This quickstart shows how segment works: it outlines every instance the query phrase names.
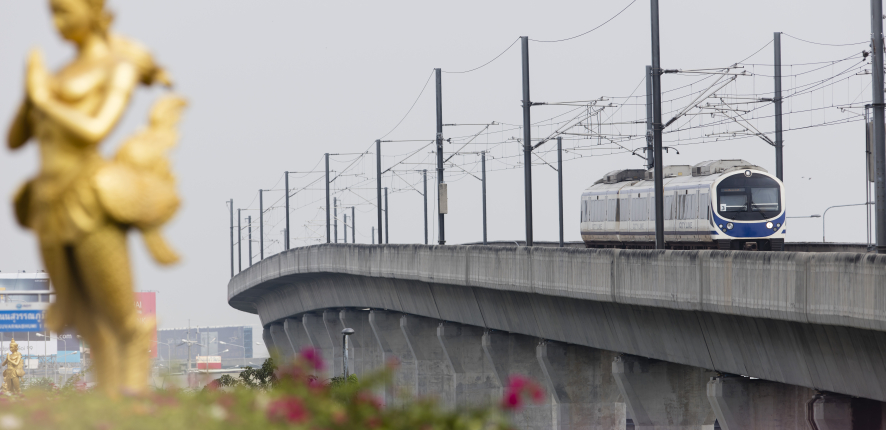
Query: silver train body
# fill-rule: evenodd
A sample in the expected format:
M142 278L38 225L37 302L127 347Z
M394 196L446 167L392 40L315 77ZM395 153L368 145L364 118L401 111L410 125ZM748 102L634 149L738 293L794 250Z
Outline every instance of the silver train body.
M666 246L671 249L712 249L783 250L786 231L785 220L785 190L782 182L762 168L741 160L714 160L693 165L664 166L664 225ZM654 248L655 230L654 182L651 171L627 169L610 172L584 191L581 197L581 234L586 246L601 248Z

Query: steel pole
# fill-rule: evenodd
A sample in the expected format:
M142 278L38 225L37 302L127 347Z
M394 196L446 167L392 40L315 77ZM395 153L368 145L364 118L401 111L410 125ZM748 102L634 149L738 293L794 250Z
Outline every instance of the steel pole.
M326 184L325 188L326 196L326 235L327 243L330 243L331 239L330 222L330 181L329 158L329 153L325 153L325 164Z
M343 241L346 245L347 241L347 233L348 221L348 217L347 213L344 213L343 218L344 216L343 231Z
M783 181L783 158L782 115L782 86L781 63L781 32L774 32L774 66L775 92L774 96L775 114L775 135L776 175L779 180Z
M251 216L247 216L248 232L248 244L249 262L249 266L251 267L253 263L252 243Z
M428 242L428 220L427 207L428 209L427 200L427 171L425 168L422 172L423 176L423 184L424 214L424 242L427 246Z
M338 217L337 216L337 198L333 197L333 241L334 243L338 243L337 234L338 230L337 229L338 225L337 224Z
M388 238L389 233L388 216L389 211L388 200L388 187L384 187L384 226L385 244L389 244L389 236Z
M558 136L557 139L558 168L557 166L558 178L558 188L559 210L559 247L564 247L564 234L563 211L563 189L562 166L562 137Z
M350 208L352 209L351 214L351 223L352 239L352 243L356 243L355 241L356 237L355 232L355 207L353 206Z
M441 79L442 73L440 68L435 69L436 81L436 144L437 166L437 173L438 191L444 180L443 153L443 130L442 107L442 94ZM445 246L445 214L441 213L439 200L440 198L440 192L437 193L438 201L438 214L439 234L438 243Z
M372 234L371 236L372 244L375 244L375 226L372 226Z
M231 279L234 275L234 250L233 233L234 229L233 220L233 201L231 198L229 201L230 229L230 265Z
M532 194L531 163L531 153L532 149L531 134L530 111L531 103L530 98L529 75L529 53L528 36L521 36L522 58L523 128L524 170L524 190L525 212L525 224L526 246L533 246Z
M659 33L659 15L658 0L650 0L651 6L652 63L653 127L654 159L655 216L655 233L656 249L665 249L664 229L663 186L663 179L662 132L663 128L661 120L661 85L660 80L661 74Z
M260 199L260 238L260 261L263 260L264 251L263 242L263 190L259 189Z
M651 169L655 166L654 159L653 128L653 97L652 66L646 65L646 127L647 125L646 137L647 149L646 147L647 161L647 169Z
M377 211L378 243L382 245L382 211L381 178L381 169L380 140L376 140L377 166Z
M287 250L290 248L289 240L290 224L289 196L289 173L287 170L285 173L285 228L286 234L284 240L284 249Z
M482 187L482 208L483 230L483 244L486 245L487 243L487 216L486 193L486 151L481 151Z
M872 48L873 48L872 63L873 120L874 128L872 150L875 160L875 225L877 252L881 254L886 254L886 125L884 125L884 66L883 15L882 0L871 0Z
M238 272L242 271L242 252L241 248L242 238L242 231L241 222L242 218L241 213L242 209L238 209L238 218L237 229L238 233L237 248Z

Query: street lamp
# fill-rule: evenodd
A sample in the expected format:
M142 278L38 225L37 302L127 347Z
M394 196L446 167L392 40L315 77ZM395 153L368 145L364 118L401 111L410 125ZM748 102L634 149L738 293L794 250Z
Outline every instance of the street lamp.
M348 352L349 341L348 343L349 336L353 335L356 332L351 328L346 328L341 331L342 337L343 355L342 353L343 367L343 375L346 382L347 382L349 376L348 367L348 360L349 350Z
M243 349L243 358L245 361L245 346L243 346L235 344L222 341L219 340L219 343L225 345L238 347L242 349Z
M167 346L167 357L169 365L171 366L171 347L170 343L155 340L153 341L159 345L159 344L163 344Z
M822 223L823 239L823 243L826 242L825 237L825 217L828 211L833 208L847 207L858 206L866 206L874 204L874 202L866 202L868 203L855 204L843 205L839 205L828 207L824 212L822 216Z

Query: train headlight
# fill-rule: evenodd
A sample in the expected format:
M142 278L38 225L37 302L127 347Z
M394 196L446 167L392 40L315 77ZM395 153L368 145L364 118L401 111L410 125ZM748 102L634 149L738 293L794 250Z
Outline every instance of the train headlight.
M746 170L744 173L744 174L746 177L750 177L752 176L752 172L750 170Z
M723 225L721 224L718 225L720 229L723 229Z
M782 225L779 223L778 223L776 224L776 228L778 228Z
M771 222L767 222L766 226L768 229L772 229L773 227L773 223Z
M726 228L729 230L733 229L734 226L732 222L726 224Z

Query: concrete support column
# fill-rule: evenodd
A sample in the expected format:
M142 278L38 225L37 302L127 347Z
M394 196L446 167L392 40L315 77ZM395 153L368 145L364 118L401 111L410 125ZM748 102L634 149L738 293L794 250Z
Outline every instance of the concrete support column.
M867 399L853 398L846 396L834 394L819 394L809 402L812 408L811 414L814 421L819 430L886 430L886 406L881 402Z
M276 349L270 330L270 325L263 327L262 336L263 341L267 348L270 354Z
M293 358L294 353L287 337L282 323L277 322L270 324L270 334L273 341L274 348L279 355L281 359L286 360Z
M502 392L501 386L494 372L491 364L484 354L482 344L483 328L452 323L439 324L437 328L437 336L447 360L455 389L454 394L456 407L469 407L488 404L496 402L501 398Z
M416 361L415 372L415 394L424 397L436 397L444 406L455 407L455 386L453 376L445 353L437 336L437 329L441 322L438 320L410 315L403 315L400 320L400 326L407 340L408 345Z
M332 349L331 355L332 359L330 369L330 377L343 375L343 367L342 360L343 352L341 340L341 322L338 310L327 310L322 313L324 325L325 325Z
M537 338L528 336L497 331L487 331L482 337L482 346L486 357L492 366L493 371L501 386L507 386L510 375L517 374L526 376L540 382L545 378L536 355ZM542 404L529 403L513 414L512 419L518 428L526 430L540 430L552 428L554 420L552 409L550 393L546 393L545 400Z
M332 377L333 363L333 346L321 314L306 313L302 317L302 322L312 347L320 353L324 364L324 370L319 377L326 378Z
M349 369L359 377L366 375L372 372L380 371L384 365L384 361L381 350L369 322L369 311L345 309L339 312L339 316L342 324L342 329L347 328L351 328L355 330L354 334L350 336L349 344L351 348L350 355L352 359L349 363Z
M385 388L384 401L386 405L398 406L402 404L401 397L406 394L414 392L416 363L400 324L401 313L371 310L369 316L369 322L382 353L383 359L386 363L393 360L400 361L394 372L392 383Z
M675 430L712 430L716 418L707 397L707 383L716 373L698 368L627 355L616 356L612 364L612 372L631 415L636 429Z
M712 378L707 385L707 395L722 430L741 430L746 429L769 430L807 430L809 426L807 419L807 404L815 393L813 389L774 382L737 376L721 376Z
M300 316L295 318L289 318L285 319L283 324L285 333L293 350L297 354L303 349L307 347L311 347L312 345L302 322L302 317Z
M550 341L543 341L536 346L537 357L544 375L545 386L553 397L555 414L554 428L565 430L582 429L607 430L624 429L626 424L626 407L612 373L612 362L617 354L608 351Z

